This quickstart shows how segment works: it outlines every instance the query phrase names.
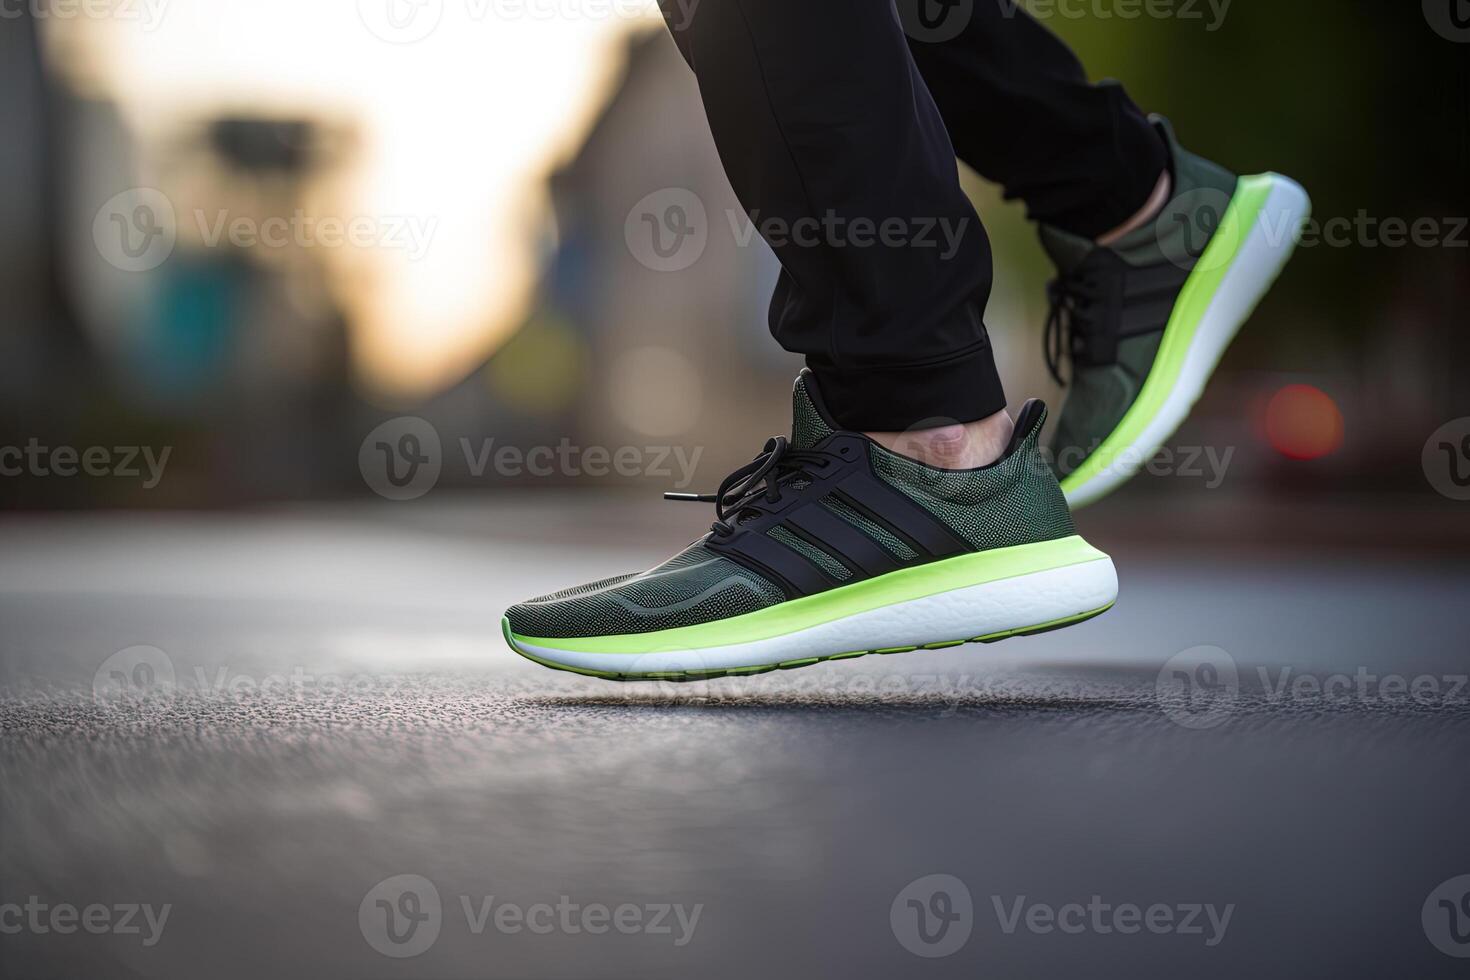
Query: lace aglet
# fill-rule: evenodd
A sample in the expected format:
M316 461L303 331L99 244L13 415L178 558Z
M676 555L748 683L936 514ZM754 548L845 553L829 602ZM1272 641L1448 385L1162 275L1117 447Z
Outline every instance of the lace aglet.
M716 499L715 495L667 492L662 495L665 500L688 502L710 503L714 503Z

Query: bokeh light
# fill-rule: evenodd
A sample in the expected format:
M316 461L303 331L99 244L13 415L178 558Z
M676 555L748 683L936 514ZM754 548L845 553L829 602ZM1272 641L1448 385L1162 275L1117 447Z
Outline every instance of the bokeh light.
M618 419L630 428L644 435L654 437L672 437L688 431L698 419L702 404L703 387L698 369L683 352L662 346L645 346L622 353L609 367L610 389L613 409Z
M1319 388L1305 384L1291 384L1282 388L1271 397L1265 412L1265 433L1270 444L1285 457L1298 460L1315 460L1329 455L1342 446L1345 422L1336 402Z

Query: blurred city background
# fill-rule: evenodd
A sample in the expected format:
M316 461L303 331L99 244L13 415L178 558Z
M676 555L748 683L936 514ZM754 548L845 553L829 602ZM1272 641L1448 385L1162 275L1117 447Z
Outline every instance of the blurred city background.
M547 488L660 490L686 480L707 489L788 424L787 390L799 363L767 337L764 310L776 267L759 238L743 244L727 222L737 208L715 156L694 83L652 4L301 4L280 0L122 0L96 9L32 4L7 11L0 35L0 272L0 445L168 448L163 479L37 477L33 465L0 482L9 507L205 508L374 494L358 463L364 437L383 421L408 414L428 419L444 445L436 492ZM1424 470L1425 441L1444 423L1469 415L1470 230L1466 230L1470 49L1442 36L1415 5L1323 3L1199 5L1194 19L1071 15L1059 4L1047 23L1075 46L1094 76L1122 78L1143 107L1172 116L1187 145L1244 173L1273 168L1298 178L1313 194L1319 227L1238 342L1176 447L1212 447L1228 471L1136 479L1115 507L1154 500L1227 507L1236 520L1308 504L1446 513ZM1012 399L1061 398L1041 359L1047 266L1018 206L966 173L998 252L998 281L988 320ZM691 190L707 208L708 244L691 267L670 274L638 261L624 228L641 199L671 187ZM692 472L652 465L506 468L483 451L560 445L682 449ZM1428 219L1421 242L1392 231Z
M800 363L768 338L764 313L777 268L759 238L743 243L695 86L650 0L31 0L0 4L0 715L0 971L8 976L354 977L1149 976L1231 977L1462 976L1467 947L1450 894L1470 913L1466 598L1470 550L1470 31L1461 2L1035 0L1096 76L1122 78L1140 105L1173 118L1184 144L1241 172L1283 171L1312 192L1317 224L1172 445L1177 458L1077 517L1085 535L1116 557L1123 597L1107 617L1037 637L691 685L618 685L544 670L505 649L498 622L510 602L656 564L706 529L710 509L662 503L661 490L708 490L790 424L789 390ZM1020 208L964 175L996 246L998 281L987 317L1011 399L1061 399L1041 356L1048 266ZM1229 940L1207 950L1193 936L1012 934L990 919L993 896L1063 903L1101 894L1111 901L1238 905ZM474 933L459 900L557 901L677 901L707 905L697 941L676 949L659 936ZM919 961L890 909L935 872L973 887L977 937L952 958ZM32 902L173 907L163 940L10 928L5 905ZM399 960L370 927L374 898L405 873L442 889L444 936L420 957ZM699 248L668 258L633 244L644 214L688 204ZM426 465L390 471L383 450Z

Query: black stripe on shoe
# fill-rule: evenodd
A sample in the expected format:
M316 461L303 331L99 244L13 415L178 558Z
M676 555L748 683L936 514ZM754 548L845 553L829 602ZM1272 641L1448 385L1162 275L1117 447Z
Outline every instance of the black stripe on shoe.
M784 488L779 500L752 507L757 513L742 520L731 535L712 535L705 544L709 549L776 582L790 599L810 595L893 572L906 566L865 531L835 515L820 502L830 496L906 544L917 555L909 565L943 559L972 550L937 517L872 472L867 439L851 433L835 433L818 446L832 457L808 485ZM849 578L837 579L804 554L768 534L774 528L782 528L852 572Z

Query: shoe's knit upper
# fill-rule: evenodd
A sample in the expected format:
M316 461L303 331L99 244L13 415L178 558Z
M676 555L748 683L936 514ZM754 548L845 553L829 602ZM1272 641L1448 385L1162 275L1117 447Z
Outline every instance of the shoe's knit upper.
M750 613L787 600L782 588L767 578L708 549L703 538L656 568L551 594L516 605L507 612L513 632L525 637L566 638L649 632L699 624ZM971 471L941 471L869 443L870 464L878 477L928 510L972 549L982 550L1064 537L1075 533L1067 506L1037 444L1046 413L1039 409L1022 416L1026 430L1006 457L993 466ZM837 431L821 410L812 377L805 373L796 384L791 445L802 450L812 448ZM819 505L863 532L901 564L918 560L918 554L902 539L839 500L827 496ZM842 583L853 573L829 554L778 526L768 533ZM791 484L801 488L799 476Z
M681 627L745 614L784 600L782 591L763 577L707 550L699 541L666 562L650 570L610 579L604 582L533 599L507 610L512 629L520 635L535 637L580 637L644 632Z
M1067 395L1051 445L1054 465L1063 478L1079 467L1118 426L1137 398L1154 364L1177 292L1189 275L1207 238L1202 232L1218 225L1238 179L1222 168L1181 148L1167 120L1154 116L1154 122L1169 149L1172 166L1171 201L1157 219L1107 247L1054 228L1042 227L1041 242L1063 278L1092 268L1100 276L1129 276L1121 304L1094 325L1116 343L1115 354L1103 363L1074 361Z

